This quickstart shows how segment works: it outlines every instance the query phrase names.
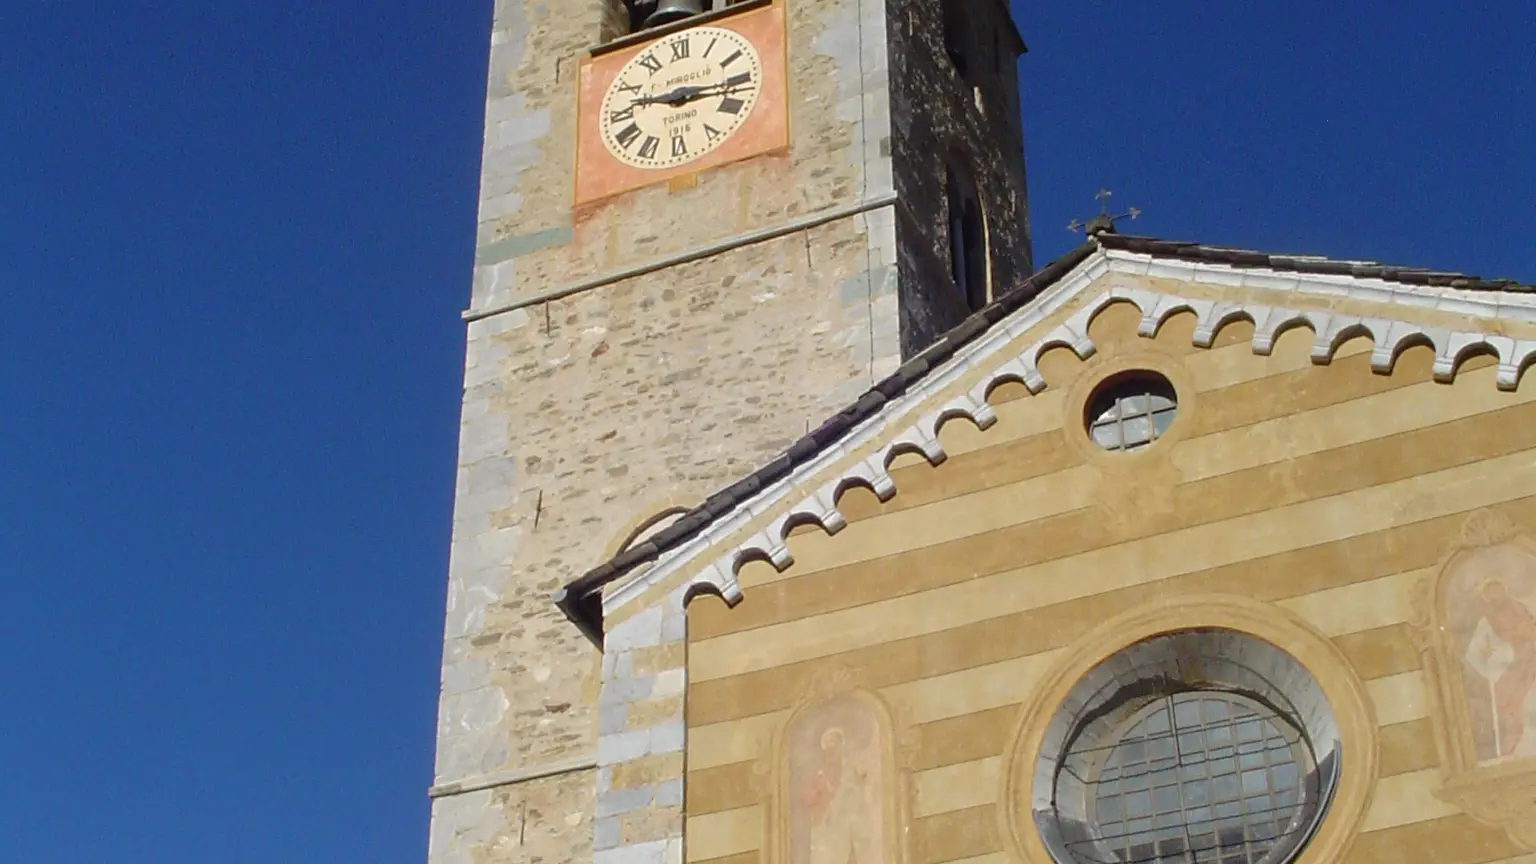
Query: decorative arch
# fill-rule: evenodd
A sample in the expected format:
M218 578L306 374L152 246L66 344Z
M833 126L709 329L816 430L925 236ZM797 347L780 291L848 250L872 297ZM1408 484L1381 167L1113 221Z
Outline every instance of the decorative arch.
M1536 540L1498 511L1484 510L1469 516L1458 543L1419 594L1416 631L1433 702L1431 713L1437 731L1445 783L1438 794L1485 824L1502 828L1525 850L1536 850Z
M956 72L963 80L968 80L971 72L972 35L972 24L968 0L949 0L941 5L943 40L945 53Z
M952 150L945 160L945 194L947 203L950 274L971 312L978 311L992 300L990 249L986 214L972 168L961 151ZM959 3L946 3L946 16L951 8L959 7Z
M860 685L854 672L842 666L817 673L800 695L774 739L772 761L766 768L772 797L766 811L765 860L774 864L846 864L851 861L905 864L909 859L906 842L910 805L910 765L915 742L901 734L889 705L875 691Z
M698 499L686 496L673 495L652 502L638 511L643 515L634 516L609 542L605 548L601 560L610 560L656 529L662 527L669 520L687 513L698 504Z

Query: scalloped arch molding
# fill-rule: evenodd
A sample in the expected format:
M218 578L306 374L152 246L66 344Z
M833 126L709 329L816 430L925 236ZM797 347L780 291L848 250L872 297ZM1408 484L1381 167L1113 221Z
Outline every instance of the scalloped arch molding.
M1007 382L1021 382L1033 395L1047 386L1036 365L1044 351L1065 346L1085 361L1097 351L1087 332L1090 321L1107 306L1120 301L1134 304L1143 313L1137 334L1151 339L1171 315L1190 311L1198 317L1192 340L1194 346L1209 349L1222 326L1244 319L1254 324L1253 352L1268 356L1278 335L1297 326L1309 326L1316 335L1310 356L1315 364L1328 364L1342 343L1363 335L1375 341L1370 364L1376 373L1390 373L1401 350L1414 345L1431 345L1436 352L1432 377L1445 384L1452 381L1461 362L1472 356L1493 354L1500 358L1496 378L1500 390L1515 390L1523 371L1536 359L1536 339L1517 339L1505 336L1417 325L1396 320L1272 306L1254 302L1184 298L1147 289L1115 287L1093 299L1069 319L998 368L964 394L927 413L874 452L791 507L782 504L794 492L794 479L809 477L882 432L904 411L893 405L784 480L606 595L605 614L629 603L748 522L774 509L784 510L771 523L701 569L680 590L686 599L701 593L716 593L733 606L743 597L736 573L750 560L767 560L782 572L794 562L786 541L791 530L803 524L816 524L832 535L847 525L835 502L851 486L866 486L885 502L897 492L888 468L897 456L920 452L935 467L948 458L937 434L945 422L964 417L984 431L998 419L985 398L992 389ZM1080 267L1075 277L1064 281L938 369L902 400L910 406L949 384L999 344L1021 335L1074 297L1086 284L1112 268L1102 258L1098 267ZM1536 320L1536 309L1430 295L1420 305L1490 317L1513 311L1512 317ZM1294 277L1287 287L1298 291Z

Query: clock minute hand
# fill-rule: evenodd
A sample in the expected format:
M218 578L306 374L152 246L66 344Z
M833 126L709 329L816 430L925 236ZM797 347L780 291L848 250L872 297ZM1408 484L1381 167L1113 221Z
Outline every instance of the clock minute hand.
M634 101L633 105L665 104L677 107L699 98L707 96L727 95L743 88L750 88L753 82L748 80L739 83L725 82L708 85L693 85L682 87L660 96L640 97Z
M684 104L711 89L707 86L701 86L694 85L679 88L668 93L658 96L640 97L633 101L633 105L664 104L679 106Z
M748 80L736 83L725 82L698 88L700 92L693 94L693 98L705 96L722 96L737 92L743 89L750 89L754 83Z

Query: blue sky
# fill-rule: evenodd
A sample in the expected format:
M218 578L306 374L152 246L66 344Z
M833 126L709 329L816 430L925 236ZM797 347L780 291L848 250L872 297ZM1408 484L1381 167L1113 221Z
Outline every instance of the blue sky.
M108 15L80 0L14 0L0 8L0 540L0 826L5 859L39 864L316 862L351 864L424 861L463 335L457 314L468 298L490 3L123 0ZM1536 280L1536 119L1535 3L1487 0L1470 13L1435 2L1223 4L1041 1L1013 4L1031 51L1021 67L1036 258L1041 264L1077 243L1066 222L1092 214L1100 185L1144 211L1137 233L1285 251L1359 257Z

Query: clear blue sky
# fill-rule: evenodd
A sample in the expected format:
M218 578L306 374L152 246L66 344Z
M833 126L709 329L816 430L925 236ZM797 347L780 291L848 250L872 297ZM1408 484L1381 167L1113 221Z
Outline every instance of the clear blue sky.
M0 644L0 860L42 864L375 863L424 861L463 336L458 317L469 290L490 3L123 0L110 9L77 0L14 0L0 7ZM1021 68L1037 262L1075 245L1066 222L1092 213L1101 184L1145 212L1137 233L1285 251L1360 257L1536 280L1536 51L1536 4L1520 0L1463 5L1424 1L1257 4L1018 0L1013 5L1032 50Z

